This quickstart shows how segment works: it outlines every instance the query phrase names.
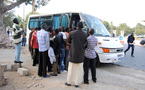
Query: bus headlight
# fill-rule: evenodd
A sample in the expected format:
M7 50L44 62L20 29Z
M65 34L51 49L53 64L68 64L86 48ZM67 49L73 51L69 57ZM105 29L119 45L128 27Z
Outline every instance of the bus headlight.
M116 51L116 49L109 49L110 54L111 53L115 53Z

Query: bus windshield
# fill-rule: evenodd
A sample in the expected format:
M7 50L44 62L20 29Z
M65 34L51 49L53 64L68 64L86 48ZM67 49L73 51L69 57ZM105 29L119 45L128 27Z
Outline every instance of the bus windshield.
M106 28L98 18L87 14L82 14L83 19L85 20L88 25L89 28L93 28L95 30L94 35L97 36L101 36L110 37L110 34Z

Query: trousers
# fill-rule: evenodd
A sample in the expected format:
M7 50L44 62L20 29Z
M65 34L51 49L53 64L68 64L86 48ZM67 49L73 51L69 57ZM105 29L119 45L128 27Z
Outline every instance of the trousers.
M127 52L130 48L131 46L132 48L131 55L135 54L134 53L134 45L132 45L128 44L128 48L123 52Z
M96 81L96 59L90 59L86 57L85 56L83 68L84 68L84 83L89 83L88 76L89 67L90 67L92 76L92 80L95 81Z
M45 77L47 74L46 68L47 66L48 55L48 51L43 51L45 52L39 52L39 64L38 71L38 75L41 76Z

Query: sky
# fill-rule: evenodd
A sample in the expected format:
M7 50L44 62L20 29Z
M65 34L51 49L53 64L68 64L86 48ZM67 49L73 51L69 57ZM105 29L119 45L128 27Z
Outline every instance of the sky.
M48 14L47 13L67 12L70 11L84 12L88 14L90 14L99 18L100 19L107 21L110 23L111 23L112 21L115 26L119 26L122 23L126 23L130 28L135 27L137 23L141 23L141 24L145 25L145 22L142 22L142 20L145 20L145 0L50 0L50 1L46 6L42 6L39 8L38 8L36 12ZM23 17L23 5L20 5L19 9L17 6L15 9L15 14L20 16ZM30 12L32 11L32 6L28 5L26 6L25 7L25 16Z

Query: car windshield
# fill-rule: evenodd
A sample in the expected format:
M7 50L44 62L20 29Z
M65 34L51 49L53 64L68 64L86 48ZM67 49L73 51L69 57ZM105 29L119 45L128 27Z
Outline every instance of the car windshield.
M96 17L86 14L82 14L83 19L85 20L88 25L89 28L93 28L95 30L94 35L97 36L101 36L110 37L110 33L108 31L101 21Z

